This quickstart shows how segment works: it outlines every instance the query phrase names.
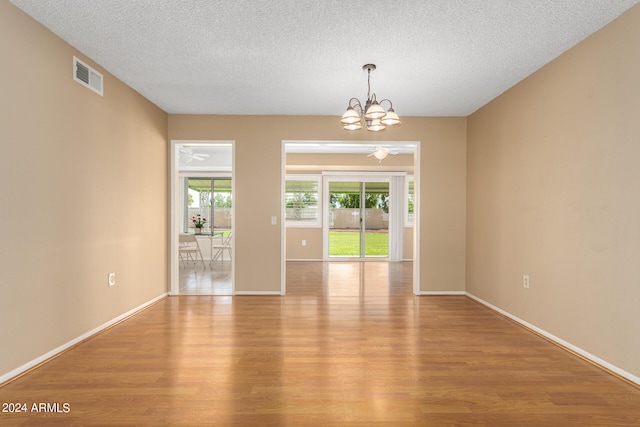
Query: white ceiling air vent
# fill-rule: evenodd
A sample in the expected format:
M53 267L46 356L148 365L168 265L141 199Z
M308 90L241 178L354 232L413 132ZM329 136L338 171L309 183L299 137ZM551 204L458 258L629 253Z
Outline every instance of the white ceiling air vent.
M102 74L98 72L74 56L73 57L73 78L74 80L92 90L102 96L103 94L103 78Z

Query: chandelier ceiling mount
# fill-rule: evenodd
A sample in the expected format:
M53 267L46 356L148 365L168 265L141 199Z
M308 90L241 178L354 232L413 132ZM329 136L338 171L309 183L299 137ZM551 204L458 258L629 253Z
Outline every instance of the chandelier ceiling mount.
M389 99L384 99L378 102L376 98L376 94L371 92L370 78L371 74L376 68L376 64L366 64L362 67L367 73L368 80L367 85L367 98L363 108L362 103L356 98L351 98L346 111L341 118L341 122L345 130L360 130L364 124L367 130L372 131L379 131L383 130L388 126L392 126L401 124L399 117L395 112L392 104ZM381 104L388 102L389 108L385 111Z

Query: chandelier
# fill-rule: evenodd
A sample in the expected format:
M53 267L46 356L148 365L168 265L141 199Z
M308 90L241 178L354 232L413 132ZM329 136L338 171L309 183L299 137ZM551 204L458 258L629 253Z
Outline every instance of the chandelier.
M379 102L376 99L375 93L371 94L370 83L370 79L371 71L376 69L376 64L365 64L362 68L368 72L368 81L367 100L363 109L361 102L356 98L351 98L346 112L342 115L341 122L345 130L361 130L363 123L369 131L379 131L384 130L386 126L398 125L402 123L393 109L392 102L388 99L384 99ZM381 104L385 102L389 102L389 109L385 111Z

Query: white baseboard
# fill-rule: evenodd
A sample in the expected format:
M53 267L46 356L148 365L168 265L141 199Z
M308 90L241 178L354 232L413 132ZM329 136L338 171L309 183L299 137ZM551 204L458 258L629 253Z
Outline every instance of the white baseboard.
M489 303L474 295L467 292L466 295L485 306L505 316L531 330L539 334L563 347L581 356L595 364L600 366L633 383L640 385L640 378L582 349L552 334L529 323Z
M121 315L90 331L58 347L35 359L15 369L4 374L0 375L0 384L5 382L25 372L55 356L73 346L108 328L130 316L144 309L158 301L166 297L169 293L165 293Z
M420 291L419 295L422 296L455 296L466 295L466 291Z
M279 291L236 291L234 295L246 295L263 296L267 296L272 295L276 296L280 296L283 294Z

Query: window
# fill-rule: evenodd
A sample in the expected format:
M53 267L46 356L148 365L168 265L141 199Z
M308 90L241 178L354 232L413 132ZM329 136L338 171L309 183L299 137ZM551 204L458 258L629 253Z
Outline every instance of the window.
M414 203L415 199L414 184L414 176L406 176L406 193L407 207L405 211L405 227L412 227L414 224Z
M317 175L287 175L285 183L285 211L286 225L289 227L321 227L321 214L320 187L321 177Z

